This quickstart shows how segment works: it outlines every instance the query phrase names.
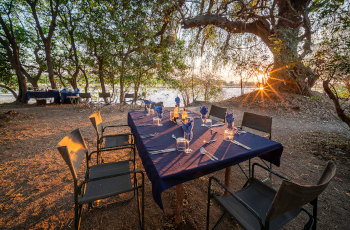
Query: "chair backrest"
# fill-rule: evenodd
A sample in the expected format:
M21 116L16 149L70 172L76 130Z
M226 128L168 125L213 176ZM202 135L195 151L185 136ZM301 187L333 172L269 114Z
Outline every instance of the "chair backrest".
M107 102L110 102L110 96L111 98L110 93L99 93L99 99L102 98ZM108 99L109 97L109 101Z
M134 94L132 93L126 93L124 97L125 98L135 98Z
M154 106L159 106L163 105L163 102L159 102L155 104L151 104L151 109L154 109Z
M272 117L266 116L261 115L248 112L244 112L242 124L241 126L242 126L250 128L267 133L269 134L269 138L271 139L272 121Z
M75 181L77 181L77 173L84 158L84 156L88 150L83 138L79 129L77 129L73 131L68 135L61 140L58 144L59 145L57 148L68 166Z
M91 94L89 93L79 93L80 98L91 98Z
M324 191L335 174L336 170L336 167L333 161L329 161L324 171L318 184L313 186L303 186L290 181L283 181L269 209L266 216L266 221L271 221L289 211L293 210L306 204L314 200Z
M102 119L99 111L96 111L96 112L92 114L89 118L92 124L96 131L98 136L99 136L100 133L102 133L103 126L102 123Z
M209 114L209 116L213 116L220 119L223 119L224 124L225 123L227 108L220 107L213 105L212 104Z

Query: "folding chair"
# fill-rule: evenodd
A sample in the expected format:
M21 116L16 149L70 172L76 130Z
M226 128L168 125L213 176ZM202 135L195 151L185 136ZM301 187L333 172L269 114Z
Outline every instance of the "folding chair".
M132 150L135 155L135 149L134 136L132 132L131 131L131 127L128 125L119 125L107 126L103 126L102 121L102 119L99 111L93 113L89 118L92 124L96 131L97 137L97 150L106 149L112 149L116 150L123 149L128 149ZM116 127L122 128L120 127L130 127L130 131L130 132L126 133L111 135L104 135L105 130L108 128L118 128ZM101 153L98 153L97 163L102 162L103 162L103 158Z
M301 211L305 212L309 217L309 221L305 224L304 229L311 229L316 230L317 212L317 204L318 196L324 191L335 174L336 170L335 164L331 161L329 161L317 185L299 185L280 175L270 169L256 163L253 164L253 174L249 181L248 185L241 190L235 193L231 191L221 182L216 177L211 177L209 181L208 194L207 217L207 228L209 230L210 198L214 198L220 206L224 208L225 212L213 228L215 230L228 212L239 224L242 227L249 230L262 229L266 230L271 229L280 229L298 216ZM270 172L284 180L277 192L272 188L254 177L254 166L258 166ZM214 181L223 188L228 191L229 195L220 196L212 192L212 181ZM313 206L313 215L309 211L302 207L309 203Z
M227 108L220 107L213 105L212 105L210 110L209 115L208 117L212 116L216 118L219 118L220 120L221 122L221 119L223 123L225 123Z
M99 110L99 111L103 108L107 106L111 106L112 105L111 102L111 97L110 93L99 93L99 99L97 105L97 110Z
M91 165L89 163L93 154L103 151L111 151L109 150L102 150L94 151L89 154L83 138L79 129L76 129L67 136L62 139L59 143L58 149L69 168L73 177L74 183L75 218L75 229L79 229L81 220L82 208L83 204L88 204L89 208L94 208L92 204L93 202L133 191L132 197L113 203L118 203L128 201L135 197L135 191L137 196L138 208L138 212L141 229L144 229L144 176L143 172L139 170L135 170L135 154L133 159L103 164ZM78 184L78 176L77 174L84 158L84 154L86 157L87 169L85 174L85 178L82 183ZM142 183L140 186L137 181L137 175L141 175L142 179ZM139 195L139 188L142 192L142 202L140 202Z
M242 124L239 128L243 129L244 127L249 128L266 133L267 135L263 136L270 139L271 139L272 125L272 117L266 116L261 115L248 112L244 112L242 123ZM249 177L251 177L251 162L249 159ZM267 165L265 161L261 159L266 166L267 167L272 168L272 164L270 162L270 166ZM270 173L268 178L264 180L264 182L270 179L271 177L271 173ZM238 164L242 171L244 172L240 165Z
M91 112L92 110L93 105L91 99L91 94L89 93L79 93L80 101L80 107L89 108L90 108Z
M151 104L151 109L154 109L154 106L159 106L163 105L163 102L159 102L155 104ZM146 106L145 109L146 111Z

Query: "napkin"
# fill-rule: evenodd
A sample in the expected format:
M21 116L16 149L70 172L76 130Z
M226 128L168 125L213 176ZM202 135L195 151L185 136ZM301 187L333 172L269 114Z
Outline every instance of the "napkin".
M162 116L163 105L159 106L155 106L154 109L156 111L157 111L159 119L160 118L162 118L163 114Z
M231 113L226 113L226 120L228 124L228 128L231 129L233 129L232 125L233 126L234 117L234 113L233 111L231 115Z
M180 106L180 99L181 98L177 97L176 96L175 101L178 107Z
M149 109L151 105L151 104L155 104L155 102L153 102L150 100L144 100L144 102L147 108Z
M204 119L206 114L208 113L208 108L204 106L200 108L200 113L202 114L202 118Z
M182 122L182 127L184 132L189 134L189 140L193 139L192 138L191 133L192 135L193 124L193 120L189 120L186 124Z

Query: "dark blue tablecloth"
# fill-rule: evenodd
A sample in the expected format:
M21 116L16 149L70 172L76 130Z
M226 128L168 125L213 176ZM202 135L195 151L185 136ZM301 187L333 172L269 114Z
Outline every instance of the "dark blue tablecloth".
M66 98L67 100L67 96L75 96L78 94L76 93L61 93L61 98L60 96L61 103L64 103L65 101Z
M278 166L280 165L280 158L284 147L280 143L249 133L249 132L239 135L235 135L234 139L251 148L251 150L245 149L230 142L224 141L224 130L227 129L227 124L221 127L213 127L213 129L219 132L211 134L208 128L201 125L201 118L194 119L193 138L190 143L191 154L177 151L173 152L154 155L149 154L150 151L161 150L171 148L176 148L176 141L172 136L173 133L176 137L183 137L183 132L182 128L169 120L169 111L165 111L162 121L163 126L152 126L136 127L140 124L151 124L155 115L146 116L147 111L135 111L128 114L128 124L130 125L135 136L136 145L145 170L152 184L152 193L155 201L162 210L163 208L161 197L161 193L168 188L239 163L258 156ZM201 154L199 150L202 146L220 160L212 161L205 155ZM141 139L140 136L154 133L159 132L158 136ZM203 140L209 140L213 138L218 140L205 146ZM188 116L199 117L199 115L190 114ZM140 119L134 119L134 118L143 117ZM213 121L213 124L217 122Z
M32 98L60 98L59 91L27 91L25 98L25 103L28 103L29 99Z

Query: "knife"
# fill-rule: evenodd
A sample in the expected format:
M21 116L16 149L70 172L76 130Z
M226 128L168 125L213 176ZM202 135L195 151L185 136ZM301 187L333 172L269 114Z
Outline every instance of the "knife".
M232 141L231 142L242 147L246 149L251 150L251 148L237 141L234 140Z
M231 142L237 145L247 149L247 150L251 150L251 148L237 141L233 140L224 140L230 142Z
M142 125L137 125L137 127L150 126L153 124L140 124Z
M165 153L169 152L176 151L176 148L172 148L168 149L156 151L154 151L148 152L152 155L159 154L161 153Z
M216 127L224 125L224 123L219 123L221 124L216 124L212 125L212 127Z

